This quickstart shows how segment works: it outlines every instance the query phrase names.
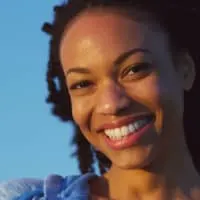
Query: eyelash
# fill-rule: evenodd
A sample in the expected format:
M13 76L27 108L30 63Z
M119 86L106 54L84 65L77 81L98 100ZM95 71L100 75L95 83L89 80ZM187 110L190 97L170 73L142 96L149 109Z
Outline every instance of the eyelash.
M125 69L122 73L122 78L123 78L129 74L129 71L130 73L133 69L134 73L133 71L134 74L129 75L131 76L135 74L140 73L146 74L150 71L151 65L150 63L139 63L137 64L131 65ZM141 74L139 74L141 75L143 75Z
M78 82L74 84L70 87L70 90L81 89L87 87L92 84L91 82L87 80L83 80L83 81Z
M126 76L133 76L133 74L129 75L128 74L132 71L130 70L135 70L134 74L139 73L143 73L143 75L148 73L151 66L149 63L139 63L137 64L131 65L125 69L122 73L122 78L124 78ZM92 85L92 82L87 80L83 80L78 82L74 84L73 83L70 87L70 90L76 90L80 89L87 88L91 85Z

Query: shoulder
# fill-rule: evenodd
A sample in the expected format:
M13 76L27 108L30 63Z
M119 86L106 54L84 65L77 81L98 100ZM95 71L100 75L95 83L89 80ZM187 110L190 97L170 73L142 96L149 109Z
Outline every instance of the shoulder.
M57 175L49 175L46 179L42 180L36 179L27 179L29 178L24 179L14 180L0 183L0 200L29 200L36 199L40 200L48 198L49 199L65 199L65 197L76 197L80 196L87 195L88 191L88 180L95 176L96 175L92 174L88 173L89 174L82 175L68 176L64 177Z

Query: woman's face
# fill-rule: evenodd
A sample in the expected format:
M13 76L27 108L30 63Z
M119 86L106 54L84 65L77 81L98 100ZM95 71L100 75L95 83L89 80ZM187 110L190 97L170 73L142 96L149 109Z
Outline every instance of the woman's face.
M140 168L148 165L161 155L162 157L167 156L174 152L179 143L182 132L183 96L184 83L181 70L177 70L173 65L168 38L159 28L154 25L140 22L122 14L110 11L96 11L90 12L85 12L78 16L67 28L63 36L60 47L60 56L63 69L65 73L67 87L71 98L73 118L89 142L108 157L115 166L122 168Z

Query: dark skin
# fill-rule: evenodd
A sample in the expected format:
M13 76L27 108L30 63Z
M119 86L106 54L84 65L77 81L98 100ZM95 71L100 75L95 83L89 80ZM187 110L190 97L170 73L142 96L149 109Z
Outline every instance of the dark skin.
M106 174L89 182L92 199L99 199L107 198L125 200L137 199L154 200L179 200L196 200L200 199L200 178L193 164L185 144L183 124L183 91L191 89L195 76L194 63L186 51L172 58L169 38L155 21L150 22L134 20L134 16L128 16L114 10L99 9L85 11L70 23L64 32L60 47L60 57L66 80L72 104L72 111L75 122L80 128L83 134L89 142L107 156L112 161L112 166ZM104 130L98 132L98 127L107 122L115 122L126 117L148 112L154 114L155 118L154 124L140 140L136 145L120 150L114 150L104 143ZM115 60L124 53L133 49L138 49L122 60L116 65Z

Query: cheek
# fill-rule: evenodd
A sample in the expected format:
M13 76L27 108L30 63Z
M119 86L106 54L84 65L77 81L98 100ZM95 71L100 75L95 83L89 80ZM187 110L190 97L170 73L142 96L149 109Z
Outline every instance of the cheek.
M149 110L153 112L158 108L156 107L160 107L160 95L161 97L160 91L161 93L158 79L155 74L151 76L142 81L137 82L139 83L134 83L129 86L128 90L129 96L131 96L132 99L142 105L143 105Z
M88 131L89 128L90 116L92 106L91 103L87 103L90 102L87 98L79 97L75 97L77 98L72 98L72 110L73 118L75 122L80 128L83 131Z
M166 106L170 108L170 107L175 109L181 111L182 103L182 98L183 96L181 88L178 82L176 79L167 77L168 76L159 77L155 75L154 75L145 80L142 84L138 84L137 90L136 92L146 104L147 105L149 105L149 108L155 111L160 108L164 108Z
M90 102L96 102L91 100L95 98L92 96L90 97L81 97L80 99L76 98L72 99L72 110L73 118L75 122L79 127L81 131L84 136L91 144L97 148L100 146L99 141L97 137L94 137L94 134L90 134L92 130L90 129L91 125L91 119L93 108L94 105ZM88 103L89 102L91 103Z
M167 132L172 132L171 128L178 127L179 127L180 124L182 119L183 113L183 96L181 88L177 80L165 76L157 78L153 81L148 83L148 86L146 90L146 97L149 97L149 103L154 111L156 115L155 127L158 134L162 132L164 130Z
M159 94L162 105L165 109L165 111L171 115L177 115L181 116L183 112L183 92L181 87L179 83L175 78L171 78L163 77L159 82Z
M143 81L138 83L133 86L130 86L129 91L129 95L135 100L146 107L149 110L154 113L155 113L156 117L155 127L158 133L159 132L161 131L164 125L164 123L171 124L172 126L172 121L176 121L181 119L182 118L183 108L182 95L181 88L175 79L163 77L163 78L159 77L156 75L152 75Z

